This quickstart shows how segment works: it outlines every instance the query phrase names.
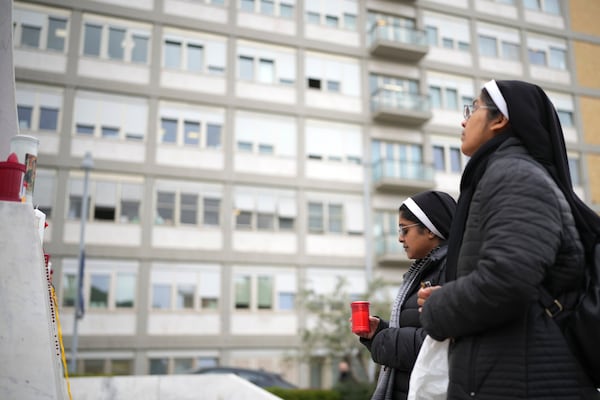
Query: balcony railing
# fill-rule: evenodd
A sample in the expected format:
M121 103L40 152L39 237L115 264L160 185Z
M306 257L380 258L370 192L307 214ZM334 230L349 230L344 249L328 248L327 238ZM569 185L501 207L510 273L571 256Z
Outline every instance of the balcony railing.
M398 235L385 234L387 235L379 236L374 238L375 250L375 254L378 264L383 265L409 264L410 262L402 246L398 241Z
M382 21L377 21L369 28L367 39L371 54L378 56L405 60L406 61L418 61L428 53L428 45L425 31L394 25L389 25Z
M384 121L409 124L421 124L429 120L432 116L430 109L428 97L413 93L407 93L401 87L393 85L386 85L377 89L371 96L371 110L374 119Z
M372 170L373 175L372 177L374 187L379 190L404 191L417 191L430 189L435 186L434 177L434 170L433 166L420 163L416 163L392 159L382 159L373 163Z

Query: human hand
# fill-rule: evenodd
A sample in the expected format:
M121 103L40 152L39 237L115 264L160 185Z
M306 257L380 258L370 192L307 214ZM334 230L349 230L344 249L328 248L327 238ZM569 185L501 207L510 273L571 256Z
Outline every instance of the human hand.
M374 335L375 331L376 331L379 324L380 320L379 318L373 316L369 316L369 332L364 332L354 333L358 336L367 339L371 339ZM349 319L350 323L352 323L352 319L350 317Z
M421 312L422 308L426 301L433 291L437 290L442 287L438 285L437 286L433 286L420 288L417 294L418 295L417 302L419 306L419 312Z

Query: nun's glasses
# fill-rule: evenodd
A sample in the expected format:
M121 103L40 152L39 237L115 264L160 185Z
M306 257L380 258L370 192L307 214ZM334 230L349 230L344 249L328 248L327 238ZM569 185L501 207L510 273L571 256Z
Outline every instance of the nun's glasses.
M399 228L398 233L400 237L403 237L407 235L408 233L408 228L419 225L421 225L421 223L414 223L416 224L404 225L399 225L398 228Z
M497 109L497 107L489 106L479 106L474 103L474 104L470 105L466 104L464 105L463 114L465 120L468 120L474 112L475 112L479 109Z

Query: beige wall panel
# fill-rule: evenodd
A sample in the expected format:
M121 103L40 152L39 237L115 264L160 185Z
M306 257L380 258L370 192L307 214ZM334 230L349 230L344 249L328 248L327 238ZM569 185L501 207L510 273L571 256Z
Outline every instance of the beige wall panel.
M597 0L572 0L569 2L570 6L571 23L573 31L593 35L600 35L600 25L597 18L600 14L600 2Z
M576 69L578 81L580 85L591 88L600 88L600 74L598 74L600 67L600 46L584 42L579 42L575 41L574 46Z
M597 128L600 127L600 98L582 97L580 99L580 109L583 127L583 132L584 142L587 144L600 145L600 130Z
M596 155L588 154L587 158L588 162L589 183L589 187L591 195L591 200L593 205L597 205L600 204L600 155Z

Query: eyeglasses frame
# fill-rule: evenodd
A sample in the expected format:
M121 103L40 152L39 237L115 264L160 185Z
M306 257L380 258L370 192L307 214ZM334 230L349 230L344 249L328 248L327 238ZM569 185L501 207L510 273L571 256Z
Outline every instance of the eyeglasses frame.
M465 120L469 120L473 113L477 111L479 109L498 109L497 107L491 106L471 104L472 105L466 104L465 104L463 108L463 116Z
M398 231L399 237L403 238L404 237L408 234L408 228L419 225L423 225L420 223L415 223L413 224L407 225L403 225L399 224L398 226L399 230ZM405 231L406 229L406 233Z

